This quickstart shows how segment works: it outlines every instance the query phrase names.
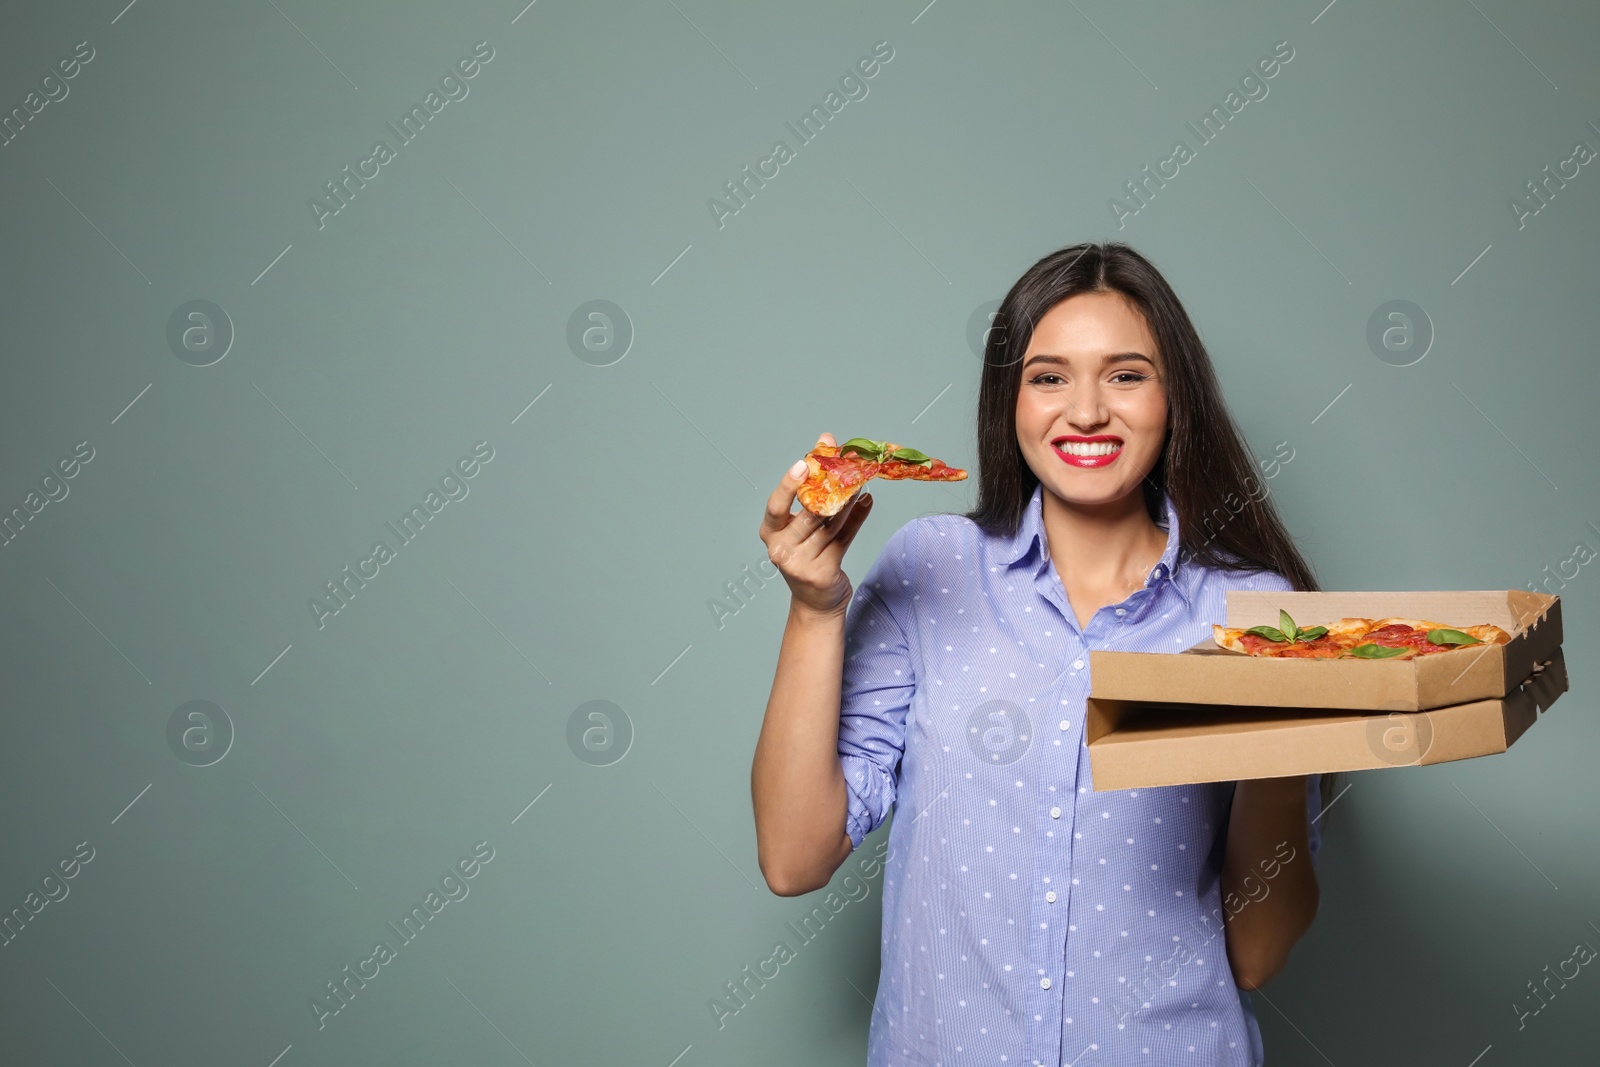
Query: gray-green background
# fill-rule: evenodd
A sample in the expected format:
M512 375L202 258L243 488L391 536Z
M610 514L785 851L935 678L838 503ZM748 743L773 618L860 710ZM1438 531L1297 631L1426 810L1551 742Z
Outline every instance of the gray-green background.
M21 506L80 441L95 455L0 551L4 740L0 913L19 907L80 841L95 855L0 953L0 1059L9 1064L861 1064L878 958L879 878L721 1029L707 1004L818 901L768 893L756 865L748 768L774 665L788 593L770 583L719 626L709 602L766 553L755 532L766 493L820 432L890 438L974 467L972 317L1043 253L1084 238L1128 240L1165 270L1208 343L1234 411L1259 457L1286 441L1295 453L1270 486L1328 588L1517 588L1560 570L1572 691L1504 757L1359 774L1327 819L1320 918L1258 1005L1271 1064L1539 1064L1591 1058L1600 979L1584 973L1519 1029L1513 1004L1582 939L1600 947L1592 681L1600 568L1565 561L1600 539L1593 441L1600 172L1588 164L1520 227L1509 202L1582 141L1600 148L1600 12L1553 2L1147 4L862 0L776 6L697 0L425 4L116 1L8 9L0 39L0 110L16 108L81 40L95 55L0 151L4 387L0 391L0 512ZM310 1003L481 840L496 851L455 901L320 1030ZM308 605L481 440L495 457L323 627ZM308 204L482 40L494 58L320 229ZM1108 204L1282 40L1295 56L1120 229ZM846 562L858 580L890 532L919 513L969 507L973 480L954 487L889 489ZM588 700L612 701L632 726L626 756L602 766L579 759L568 721ZM1434 336L1421 361L1374 355L1367 322L1391 299L1423 308ZM803 148L787 130L882 40L894 58ZM192 299L220 305L235 337L213 364L167 342L168 320ZM705 201L783 138L797 155L720 229ZM568 345L569 319L591 299L623 309L597 353ZM168 741L177 709L196 699L222 708L187 738Z

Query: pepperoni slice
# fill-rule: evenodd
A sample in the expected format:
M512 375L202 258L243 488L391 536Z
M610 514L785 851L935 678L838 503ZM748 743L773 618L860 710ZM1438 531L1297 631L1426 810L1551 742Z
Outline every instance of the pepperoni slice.
M1373 631L1362 638L1363 643L1371 642L1386 647L1408 647L1416 649L1419 654L1426 654L1452 650L1456 646L1435 644L1427 639L1427 631L1419 630L1404 624L1391 624Z
M1282 658L1336 658L1343 652L1342 646L1332 639L1328 634L1311 640L1292 643L1277 642L1256 634L1246 633L1240 639L1247 652L1253 655L1265 655Z

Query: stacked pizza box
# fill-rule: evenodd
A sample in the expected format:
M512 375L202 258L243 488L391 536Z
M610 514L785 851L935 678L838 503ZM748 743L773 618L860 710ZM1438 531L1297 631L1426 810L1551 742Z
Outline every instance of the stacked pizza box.
M1226 627L1279 626L1282 611L1307 628L1347 618L1432 620L1452 627L1494 624L1510 634L1509 643L1479 643L1408 658L1269 658L1224 649L1210 638L1178 654L1092 651L1086 735L1096 791L1431 764L1505 752L1566 689L1559 597L1522 590L1406 592L1268 592L1241 590L1226 593Z

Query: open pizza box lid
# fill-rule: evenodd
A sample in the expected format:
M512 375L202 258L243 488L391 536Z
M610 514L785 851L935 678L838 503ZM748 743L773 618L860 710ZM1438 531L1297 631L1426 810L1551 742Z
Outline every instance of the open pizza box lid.
M1505 752L1569 686L1560 648L1506 696L1413 712L1363 713L1343 709L1267 708L1127 701L1090 697L1087 702L1086 734L1094 791L1100 791L1431 764Z
M1512 635L1509 644L1472 646L1406 659L1282 659L1250 656L1219 647L1211 637L1180 653L1090 651L1092 696L1115 700L1393 711L1415 711L1505 696L1562 644L1560 597L1521 590L1401 592L1290 592L1230 590L1226 593L1226 627L1278 626L1280 608L1303 627L1327 624L1344 617L1424 619L1459 626L1493 623Z

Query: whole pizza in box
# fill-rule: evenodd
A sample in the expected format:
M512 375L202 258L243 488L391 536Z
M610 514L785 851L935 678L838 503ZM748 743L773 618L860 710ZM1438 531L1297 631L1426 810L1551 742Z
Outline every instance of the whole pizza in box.
M1214 641L1221 647L1248 655L1274 658L1355 659L1406 659L1487 644L1507 644L1511 634L1494 624L1453 625L1426 620L1394 617L1376 619L1346 617L1326 625L1298 628L1288 613L1280 610L1280 626L1261 625L1246 629L1213 624Z

